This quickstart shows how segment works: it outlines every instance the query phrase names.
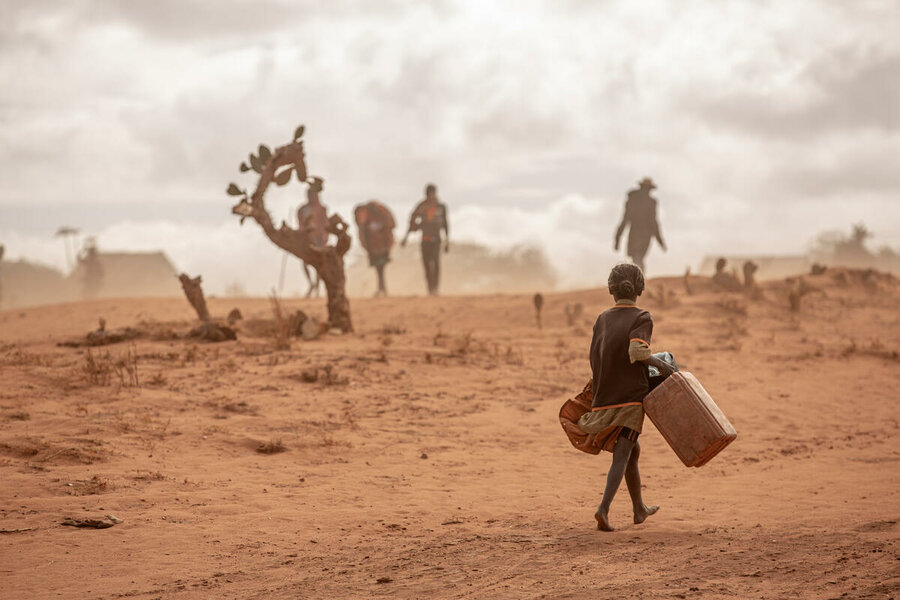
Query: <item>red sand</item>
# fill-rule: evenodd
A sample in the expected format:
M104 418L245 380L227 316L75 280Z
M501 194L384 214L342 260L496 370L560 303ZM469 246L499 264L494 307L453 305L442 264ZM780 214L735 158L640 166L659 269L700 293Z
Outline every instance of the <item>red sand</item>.
M631 525L627 492L623 487L610 512L616 533L598 533L593 517L611 457L583 455L570 447L555 417L563 400L580 390L589 375L586 357L593 317L611 302L603 290L547 295L543 331L536 330L530 296L403 298L353 301L357 334L295 343L286 351L275 351L271 338L241 336L240 341L217 344L138 340L140 388L87 385L82 373L86 352L54 345L92 330L102 315L111 327L135 326L141 320L175 321L185 331L193 314L185 299L99 301L0 312L0 530L33 529L0 535L0 598L458 598L900 598L900 470L900 359L900 286L887 278L871 291L853 279L841 286L830 274L808 280L824 292L806 296L800 314L789 313L783 284L770 284L762 301L707 291L686 297L678 280L650 282L679 293L675 301L644 300L655 319L654 349L668 349L700 379L739 431L739 439L703 469L685 469L648 421L641 442L645 499L663 508L642 526ZM271 318L267 300L211 300L211 311L221 316L237 304L247 317ZM107 530L78 529L59 525L65 517L99 517L111 513L125 521ZM331 364L337 383L302 383L302 370ZM577 327L566 327L564 305L583 302L586 316ZM287 448L282 454L260 454L256 446L280 439ZM286 301L321 317L324 301ZM117 357L129 347L121 343L101 350Z

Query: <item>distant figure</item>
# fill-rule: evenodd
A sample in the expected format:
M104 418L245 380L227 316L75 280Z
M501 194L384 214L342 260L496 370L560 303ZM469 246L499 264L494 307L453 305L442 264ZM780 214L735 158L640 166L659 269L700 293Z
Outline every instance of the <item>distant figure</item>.
M357 206L354 210L355 220L357 224L360 243L367 252L370 265L376 269L378 286L375 296L387 296L384 274L384 270L390 259L390 252L394 243L393 230L395 226L395 221L390 209L376 200L371 200L367 203Z
M422 230L421 249L429 295L437 295L439 287L440 269L441 230L447 238L444 247L444 253L449 252L449 231L447 209L443 203L439 202L434 184L428 184L425 189L426 197L416 207L410 217L409 228L401 244L404 247L411 232Z
M724 257L720 257L717 261L715 267L716 271L711 280L722 290L735 292L742 290L742 285L734 273L726 271L727 261Z
M86 299L94 298L98 295L103 283L104 273L100 260L95 238L91 237L86 239L84 247L78 259L82 267L82 297Z
M320 193L323 189L323 180L318 177L312 177L307 190L307 202L298 209L298 225L300 229L307 231L315 247L323 247L327 245L329 234L327 230L328 220L326 207L320 202ZM309 286L306 296L319 296L320 278L314 268L311 276L310 271L310 266L304 262L303 267Z
M544 299L541 293L536 293L533 298L533 303L535 308L537 325L539 329L542 329L542 324L541 313L544 303Z
M644 271L644 260L652 238L656 239L663 251L668 250L661 234L659 224L657 220L657 200L649 194L656 186L650 178L645 178L639 182L639 188L628 192L623 218L615 234L615 250L619 250L621 237L626 227L630 226L627 247L627 253L634 264Z

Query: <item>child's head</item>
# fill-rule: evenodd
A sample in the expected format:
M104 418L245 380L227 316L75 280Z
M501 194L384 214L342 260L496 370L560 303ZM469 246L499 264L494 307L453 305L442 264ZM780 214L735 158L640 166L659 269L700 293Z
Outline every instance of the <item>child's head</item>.
M645 285L643 273L636 265L628 263L624 263L615 266L611 271L608 280L609 293L617 300L627 299L630 300L635 300L644 290Z

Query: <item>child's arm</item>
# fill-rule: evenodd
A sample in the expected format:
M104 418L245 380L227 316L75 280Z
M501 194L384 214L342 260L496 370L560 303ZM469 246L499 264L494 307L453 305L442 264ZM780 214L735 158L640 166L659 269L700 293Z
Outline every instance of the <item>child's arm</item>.
M642 339L638 338L634 338L630 340L629 349L629 358L631 363L637 362L641 362L646 365L656 367L659 371L662 377L667 377L675 372L675 369L668 363L652 355L649 344Z

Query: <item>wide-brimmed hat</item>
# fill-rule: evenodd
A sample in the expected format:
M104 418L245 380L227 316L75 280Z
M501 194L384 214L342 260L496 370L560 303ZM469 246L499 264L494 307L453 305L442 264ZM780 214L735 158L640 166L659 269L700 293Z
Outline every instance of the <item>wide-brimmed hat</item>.
M643 188L645 187L651 189L655 189L657 187L651 178L646 177L639 181L639 186Z

